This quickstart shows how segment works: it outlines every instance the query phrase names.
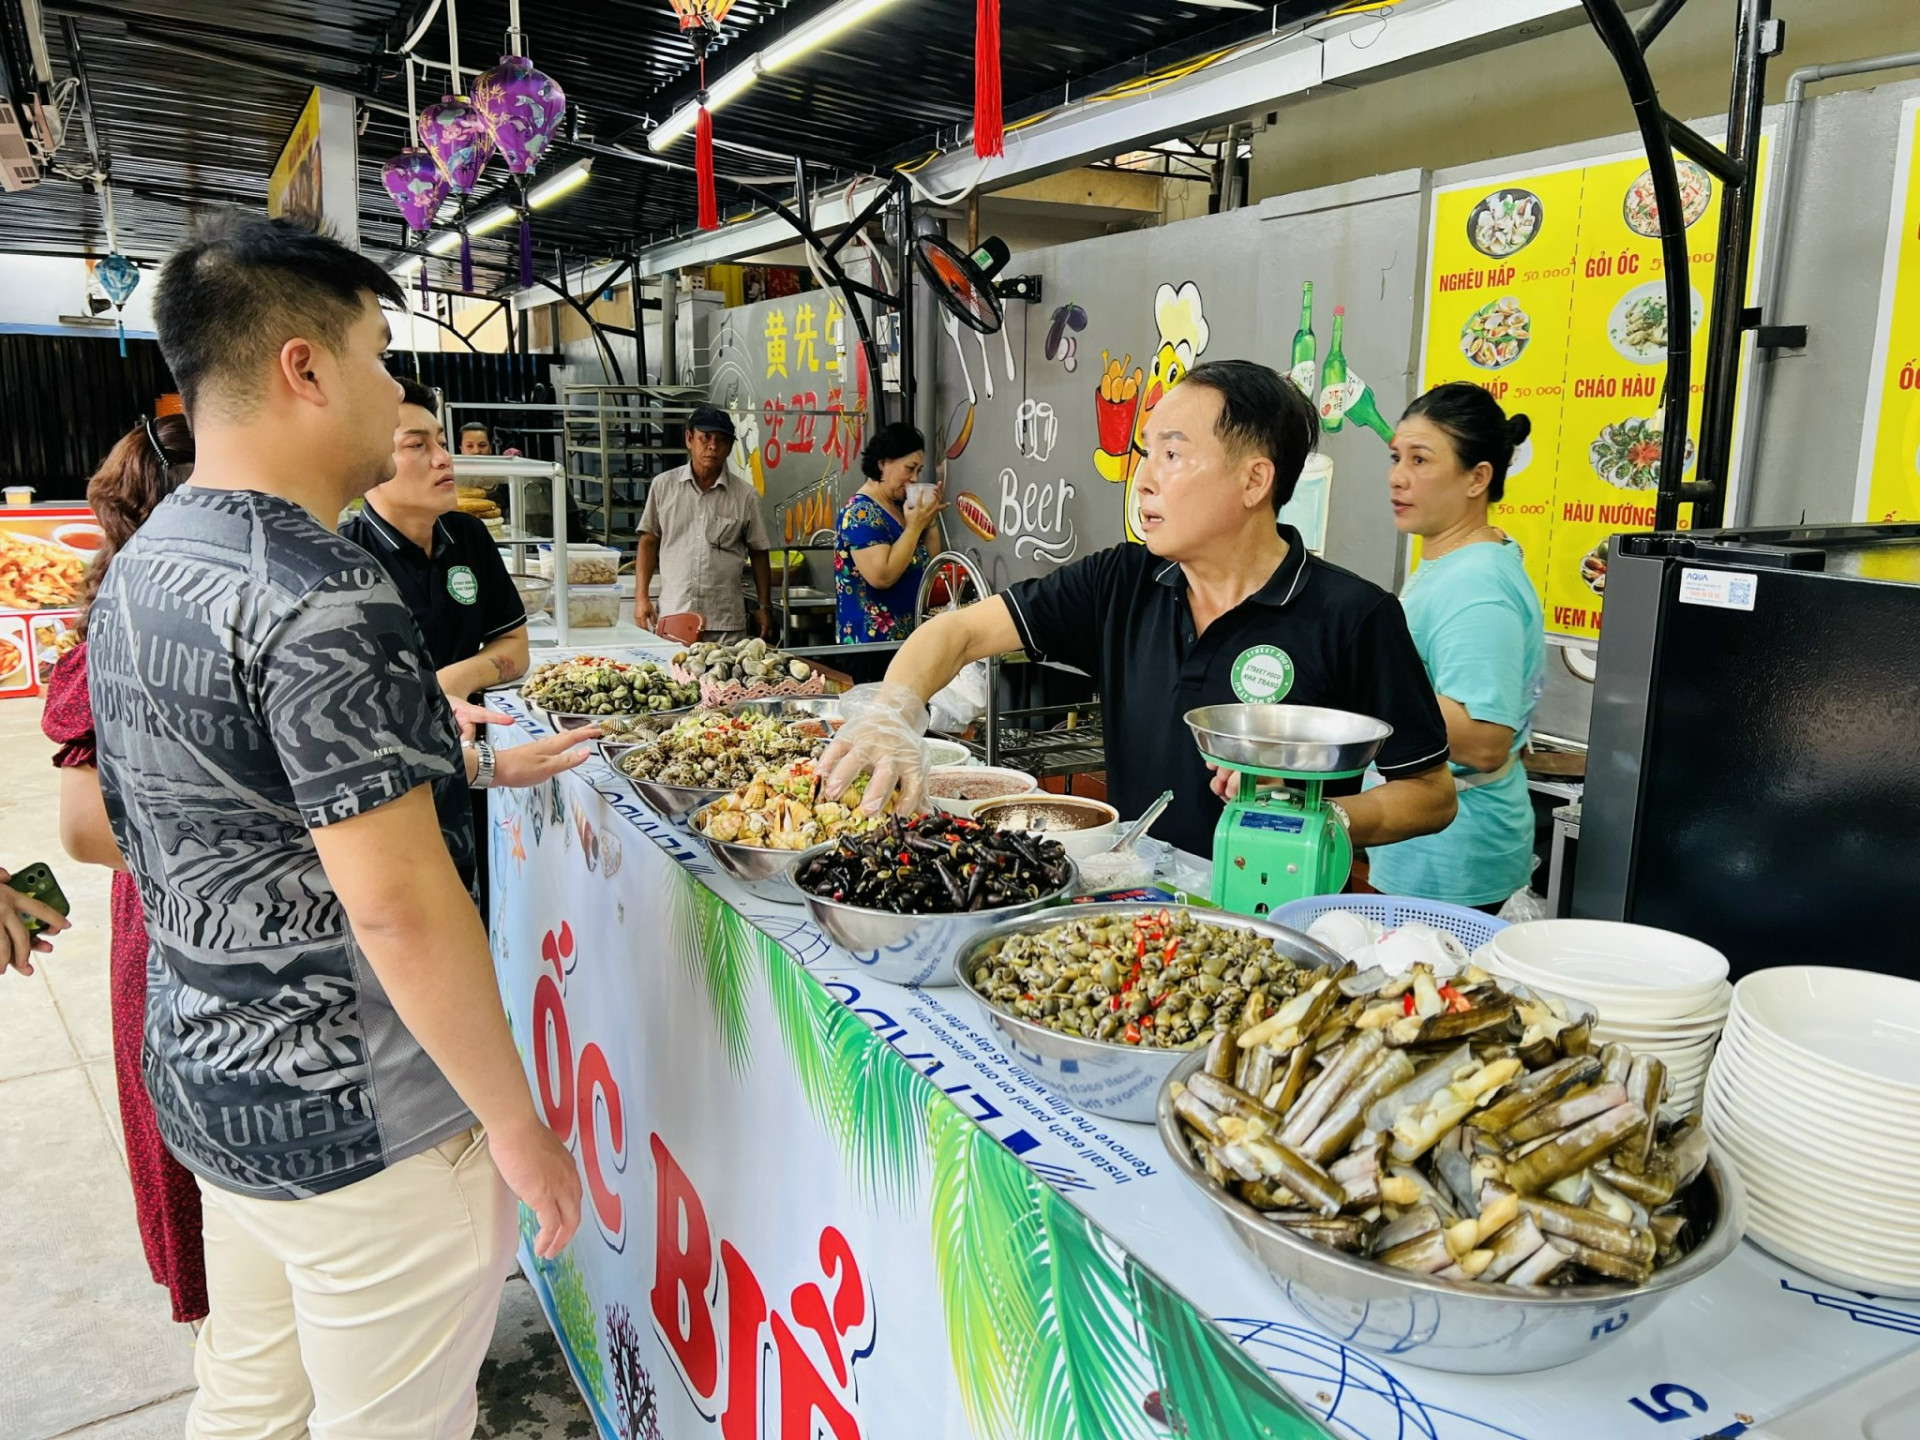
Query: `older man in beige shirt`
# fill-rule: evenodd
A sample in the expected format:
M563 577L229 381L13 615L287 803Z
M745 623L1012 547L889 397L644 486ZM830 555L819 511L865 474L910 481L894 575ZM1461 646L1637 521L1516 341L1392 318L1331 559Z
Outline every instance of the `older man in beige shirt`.
M769 534L758 493L750 482L728 473L726 460L736 438L731 416L717 407L703 405L695 409L685 436L690 463L654 477L641 521L636 566L635 623L653 629L662 614L697 613L703 617L702 640L733 641L748 634L746 607L741 582L742 563L750 559L758 602L754 627L762 637L771 637ZM648 592L657 569L662 581L658 608Z

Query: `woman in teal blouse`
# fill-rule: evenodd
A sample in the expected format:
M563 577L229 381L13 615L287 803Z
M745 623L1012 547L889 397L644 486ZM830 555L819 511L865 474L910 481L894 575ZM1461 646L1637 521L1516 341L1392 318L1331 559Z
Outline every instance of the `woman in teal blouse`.
M1519 760L1545 680L1544 615L1518 545L1488 521L1489 505L1501 499L1515 449L1531 431L1526 416L1508 417L1484 389L1454 382L1430 390L1409 406L1392 436L1390 492L1397 529L1421 537L1421 562L1402 592L1402 605L1446 720L1459 803L1458 816L1447 830L1370 851L1371 885L1383 893L1408 895L1494 909L1531 880L1535 824L1524 770Z

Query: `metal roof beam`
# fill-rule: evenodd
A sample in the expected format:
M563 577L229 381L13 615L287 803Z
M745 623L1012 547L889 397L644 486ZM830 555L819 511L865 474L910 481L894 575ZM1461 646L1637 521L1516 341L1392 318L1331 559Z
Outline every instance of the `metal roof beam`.
M1320 24L1134 97L1087 102L1007 134L1006 155L983 163L965 148L942 156L914 175L922 194L963 196L975 189L991 191L1264 112L1280 101L1331 82L1351 86L1514 42L1521 27L1572 25L1583 18L1581 0L1410 0L1386 17L1360 16ZM792 231L778 216L769 214L646 247L639 255L638 271L642 276L733 260L792 243ZM814 197L815 226L825 234L847 224L846 208L832 192Z

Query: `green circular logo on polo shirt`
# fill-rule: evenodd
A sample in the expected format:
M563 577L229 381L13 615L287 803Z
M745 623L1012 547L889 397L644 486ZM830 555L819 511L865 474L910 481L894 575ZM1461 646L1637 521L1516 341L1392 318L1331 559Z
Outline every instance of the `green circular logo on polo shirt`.
M1260 645L1244 651L1233 664L1230 681L1234 692L1243 703L1254 704L1275 703L1284 698L1292 688L1295 677L1295 666L1287 653L1271 645Z
M448 592L454 600L463 605L471 605L477 602L479 588L476 576L469 567L462 565L450 568L447 577Z

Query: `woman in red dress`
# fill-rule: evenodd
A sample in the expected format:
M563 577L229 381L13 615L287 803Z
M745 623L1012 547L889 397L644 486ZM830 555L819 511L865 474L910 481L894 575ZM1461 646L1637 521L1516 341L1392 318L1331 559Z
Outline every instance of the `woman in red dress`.
M154 1281L168 1290L176 1322L198 1322L208 1311L202 1243L200 1196L193 1176L165 1148L141 1074L149 943L138 891L110 831L96 767L92 710L88 691L85 631L88 611L111 559L160 501L186 479L192 465L193 439L183 418L170 416L148 422L124 436L89 482L88 500L104 531L106 541L88 572L75 632L80 642L59 661L48 683L42 730L60 746L53 763L61 769L61 826L63 846L74 859L113 868L110 985L115 1071L127 1158L142 1241Z

